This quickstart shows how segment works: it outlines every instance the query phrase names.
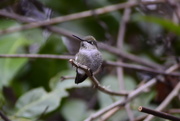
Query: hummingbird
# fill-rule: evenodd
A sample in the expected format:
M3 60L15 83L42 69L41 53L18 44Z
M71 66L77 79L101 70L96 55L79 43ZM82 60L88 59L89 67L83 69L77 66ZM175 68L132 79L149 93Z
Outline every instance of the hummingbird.
M80 40L81 40L79 51L75 56L75 61L80 64L83 65L87 66L91 70L92 74L96 74L99 70L102 64L102 56L99 50L98 49L96 39L92 36L87 36L83 38L81 38L75 35L72 35L76 38ZM86 73L81 69L80 68L76 68L76 74L75 83L77 84L82 82L88 77Z

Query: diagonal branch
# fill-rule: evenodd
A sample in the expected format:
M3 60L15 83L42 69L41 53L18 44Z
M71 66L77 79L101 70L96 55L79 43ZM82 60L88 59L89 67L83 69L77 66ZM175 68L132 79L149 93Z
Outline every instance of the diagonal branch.
M98 45L101 49L108 51L112 53L125 59L132 60L130 61L136 62L143 65L156 69L161 70L164 68L158 64L145 60L141 58L139 58L139 57L129 53L119 50L119 49L109 45L105 44L101 42L99 42Z
M128 94L128 92L115 92L108 89L103 86L101 86L101 85L91 72L89 68L87 68L87 66L82 65L76 62L72 59L70 59L69 62L74 66L77 68L79 68L85 71L85 72L88 76L96 88L101 91L108 94L118 96L127 96Z
M180 81L176 86L166 98L155 110L158 111L162 111L169 103L173 98L179 94L180 88ZM150 121L155 117L151 115L150 115L145 119L143 120L146 121Z
M0 117L5 121L10 121L10 119L7 119L9 118L5 115L4 114L1 110L0 112Z
M136 62L140 64L145 65L149 67L154 68L161 70L162 67L159 65L148 61L140 58L136 56L129 53L124 52L120 50L119 49L109 45L102 43L99 42L98 45L101 49L108 51L116 55L126 59L131 60L131 61ZM60 35L66 36L66 37L74 39L72 36L72 34L76 34L74 33L61 28L59 28L52 26L46 26L45 28L52 32L56 33ZM33 20L30 20L26 17L17 15L17 14L10 13L0 10L0 15L6 16L6 17L10 18L23 22L28 22L28 23L32 21Z
M124 63L122 62L118 62L106 61L103 63L107 66L108 66L123 67L129 69L133 69L138 71L149 72L155 74L159 74L163 75L172 76L179 77L180 75L180 73L173 72L169 73L168 73L164 71L157 70L142 66L131 64Z
M155 110L150 109L145 107L139 106L138 110L141 112L142 112L154 115L155 116L160 117L166 119L172 120L175 121L179 121L180 119L180 118L174 116L166 113Z
M65 22L72 20L83 18L91 16L93 16L93 12L90 10L82 12L79 13L76 13L72 14L59 17L53 18L49 20L35 22L24 25L20 27L15 27L4 30L2 30L0 31L0 35L3 35L9 33L20 31L28 29L31 29L39 27L44 26L50 25L58 23ZM163 0L158 0L151 2L152 1L136 2L129 2L121 3L113 5L108 6L101 8L95 9L94 11L97 15L106 13L121 9L123 9L127 7L131 7L136 6L140 4L152 4L161 3L165 1ZM1 11L0 14L1 16Z
M87 121L91 121L97 118L107 112L117 107L121 107L125 105L125 104L129 102L135 98L145 90L148 88L149 88L156 84L156 78L152 78L154 79L149 80L147 83L133 91L129 94L127 98L123 98L123 99L116 102L104 108L93 114L86 119L84 120ZM169 73L177 69L178 67L179 69L179 65L177 64L170 67L170 68L165 71L168 73Z

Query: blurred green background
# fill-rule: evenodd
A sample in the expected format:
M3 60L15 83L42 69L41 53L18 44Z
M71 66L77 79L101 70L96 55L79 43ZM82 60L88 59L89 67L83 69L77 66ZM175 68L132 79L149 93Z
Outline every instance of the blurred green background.
M75 76L75 69L69 64L68 60L50 59L20 58L0 58L0 110L4 112L12 121L33 121L37 120L42 121L82 121L93 113L105 107L122 98L123 97L111 96L99 91L93 87L89 80L77 85L74 83L74 79L61 80L61 76ZM133 7L131 11L130 18L127 24L126 29L123 48L124 51L135 55L141 58L160 65L163 67L168 67L173 64L175 64L180 51L180 40L179 42L180 27L172 21L172 7L165 3L163 4L158 4L157 8L153 10L144 5ZM70 55L62 40L62 36L51 32L48 37L43 35L45 30L39 28L28 30L20 31L0 36L0 54L41 54ZM99 41L116 47L118 33L119 29L119 25L122 20L124 9L115 11L103 14L61 23L53 26L65 29L83 36L92 35ZM121 1L115 0L70 0L39 0L43 5L53 10L52 17L56 17L98 8L120 3L127 2L126 0ZM148 91L142 94L130 103L130 106L135 117L143 115L136 110L141 105L153 108L157 107L162 100L158 100L158 90L160 89L155 87ZM130 91L134 90L143 79L145 80L154 77L151 73L140 72L129 69L124 69L124 75L125 88ZM115 91L119 91L118 78L117 80L116 68L105 66L102 71L97 77L101 84ZM19 27L24 23L1 16L0 19L0 30L1 30L11 27ZM107 121L125 121L129 120L126 112L124 109L119 111ZM99 50L102 52L104 60L113 61L119 60L117 56L105 50ZM4 0L5 2L1 5L1 9L5 9L9 6L11 6L23 1ZM168 105L168 108L180 108L180 104L178 99L174 99L172 103ZM132 63L133 62L125 59L122 61ZM163 10L164 14L158 12ZM154 120L162 120L158 118Z

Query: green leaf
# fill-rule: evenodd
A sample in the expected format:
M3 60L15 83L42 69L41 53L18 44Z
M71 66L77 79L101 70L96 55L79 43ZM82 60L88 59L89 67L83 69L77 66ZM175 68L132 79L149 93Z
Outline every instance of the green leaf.
M148 22L156 23L156 24L160 25L166 29L173 32L177 35L180 35L180 26L179 26L173 22L167 19L157 17L151 16L141 16L140 19L141 20Z
M15 115L16 116L31 118L33 118L37 117L43 113L44 111L44 114L48 113L54 110L60 105L62 98L63 98L68 96L68 92L66 90L71 88L78 87L90 86L90 82L89 81L85 81L84 83L77 85L74 83L74 79L70 79L62 81L59 81L59 80L62 75L63 74L58 74L50 80L50 84L52 91L48 93L42 88L38 88L30 91L26 93L22 96L19 99L16 104L17 111ZM66 73L68 72L63 72Z
M16 104L17 112L16 111L15 116L22 117L34 118L42 114L43 113L45 114L50 112L57 108L59 105L62 98L63 97L68 95L65 93L57 92L55 91L48 93L42 88L36 88L38 89L34 89L26 93L22 96L19 99Z
M0 58L0 87L1 89L3 85L8 85L14 76L25 63L27 60L28 59L24 59L20 58L22 59L6 58ZM17 52L21 47L21 46L25 44L26 40L26 39L21 36L21 35L17 33L18 34L13 34L0 37L0 54L13 54L17 53Z
M64 116L67 121L83 121L88 115L87 110L86 112L87 107L85 102L81 100L74 99L72 100L67 100L63 106L61 110L62 115Z

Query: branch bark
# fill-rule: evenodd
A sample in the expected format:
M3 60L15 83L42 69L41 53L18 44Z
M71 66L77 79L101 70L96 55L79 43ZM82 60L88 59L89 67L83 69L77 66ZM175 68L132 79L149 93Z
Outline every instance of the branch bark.
M28 29L31 29L43 26L51 25L53 24L65 22L73 20L87 17L92 16L93 16L93 12L90 10L82 12L79 13L76 13L72 14L59 17L53 18L49 20L42 21L30 23L22 26L20 27L15 27L4 30L2 30L0 31L0 35L3 35L9 33L20 31ZM163 0L158 0L151 2L152 1L136 2L129 2L117 4L104 7L93 10L97 15L98 15L114 11L121 9L125 9L124 8L136 6L140 4L152 4L161 3L165 1ZM2 15L1 11L0 14L1 15Z
M100 110L97 112L93 114L86 119L84 120L87 121L91 121L97 118L107 112L117 107L121 107L125 105L127 103L132 100L137 96L142 93L144 93L142 92L148 88L153 87L151 86L155 85L156 81L156 78L152 78L154 79L149 80L147 83L133 91L125 98L123 98L123 99L116 102L106 107L101 110ZM169 73L179 68L179 65L177 64L170 67L170 68L165 71L168 73Z
M161 117L162 118L171 120L176 121L180 121L180 118L174 116L166 113L154 110L150 109L145 107L139 106L138 110L141 112L142 112L154 115L154 116Z
M43 54L0 54L0 58L41 58L56 59L73 59L74 57L75 56L67 55L57 55Z
M98 43L98 47L101 49L108 51L116 55L126 59L130 60L134 62L136 62L140 64L145 65L149 67L154 68L157 70L157 69L162 70L162 67L158 64L156 64L140 58L136 56L122 51L117 48L114 47L103 43ZM45 28L52 32L68 37L72 39L75 39L71 36L74 34L76 35L76 33L71 32L61 28L59 28L52 26L46 26ZM27 18L28 17L18 16L20 15L10 13L0 10L0 15L10 18L15 19L22 22L31 22L33 21Z
M158 111L162 111L170 102L173 98L179 94L180 88L180 81L173 90L166 98L155 110ZM150 121L155 117L152 115L150 115L143 120L145 121ZM178 121L177 119L176 121Z
M126 91L122 92L115 92L108 89L103 86L101 86L101 85L98 81L94 76L94 75L91 74L90 69L85 66L80 64L76 62L72 59L70 59L69 62L74 66L77 68L79 68L85 71L85 72L88 76L96 88L101 91L108 94L116 96L127 96L129 92L124 92Z

